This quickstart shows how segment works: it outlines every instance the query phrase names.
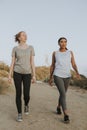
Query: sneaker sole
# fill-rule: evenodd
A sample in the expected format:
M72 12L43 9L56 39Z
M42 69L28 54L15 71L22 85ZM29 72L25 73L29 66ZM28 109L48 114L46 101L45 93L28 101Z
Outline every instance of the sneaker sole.
M27 113L26 111L25 115L29 115L28 111Z
M71 122L69 121L64 121L64 123L69 124Z
M17 122L22 122L24 120L20 119L21 120L16 119Z
M60 113L56 112L57 115L62 115L62 113Z

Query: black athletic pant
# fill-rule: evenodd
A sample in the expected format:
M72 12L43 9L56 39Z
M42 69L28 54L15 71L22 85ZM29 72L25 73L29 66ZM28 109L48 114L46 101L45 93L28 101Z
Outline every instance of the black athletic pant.
M16 102L18 113L22 113L22 103L21 99L22 93L22 81L23 83L23 88L24 100L26 107L28 105L30 98L30 92L31 78L31 74L22 74L15 72L14 71L13 76L14 82L16 90Z

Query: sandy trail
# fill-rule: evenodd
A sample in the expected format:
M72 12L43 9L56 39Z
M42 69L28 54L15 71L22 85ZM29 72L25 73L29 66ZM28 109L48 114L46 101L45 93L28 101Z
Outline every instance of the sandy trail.
M63 121L63 114L60 116L57 115L55 111L56 109L58 94L56 87L51 87L48 85L44 83L38 83L40 84L35 84L31 86L31 92L30 109L30 113L28 116L24 115L24 112L23 113L23 122L20 123L15 121L17 114L17 112L15 104L15 92L14 88L9 89L6 93L7 94L0 95L0 130L66 130L64 129L71 130L87 130L87 91L85 90L78 89L74 88L72 90L71 86L68 90L67 97L67 102L70 115L70 120L71 120L70 124L64 124ZM24 109L22 110L24 111Z

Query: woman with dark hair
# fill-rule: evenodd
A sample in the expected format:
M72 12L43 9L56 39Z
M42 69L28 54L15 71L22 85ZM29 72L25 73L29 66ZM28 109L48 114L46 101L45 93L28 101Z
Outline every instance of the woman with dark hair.
M27 40L27 36L25 32L23 31L19 32L19 33L15 35L15 41L18 42L18 46L15 46L12 51L12 60L10 68L9 77L9 82L11 82L11 76L13 71L13 76L16 92L16 103L18 114L17 121L22 121L22 102L21 98L22 94L22 83L23 81L23 86L24 102L24 111L26 115L29 113L29 106L30 94L31 78L33 83L34 82L36 81L35 74L34 56L35 54L34 49L30 44L29 46L26 42Z
M61 37L58 41L58 43L59 47L60 47L58 51L53 52L52 59L52 63L50 69L50 78L49 82L51 86L52 81L52 77L54 77L54 81L56 85L60 95L58 101L57 110L57 114L62 114L61 110L61 106L64 114L64 122L68 123L70 121L69 116L67 111L66 100L66 93L69 85L71 74L70 72L71 68L71 64L72 66L72 67L75 71L78 78L80 78L80 77L75 61L74 56L72 51L68 50L66 46L67 46L67 39L65 37Z

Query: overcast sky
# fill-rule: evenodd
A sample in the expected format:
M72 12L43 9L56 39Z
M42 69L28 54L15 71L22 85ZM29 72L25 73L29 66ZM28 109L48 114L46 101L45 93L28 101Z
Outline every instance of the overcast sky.
M67 44L68 49L73 51L78 68L80 73L86 75L87 77L87 57L86 59L87 53L87 0L0 0L0 51L0 61L4 61L5 63L10 64L11 60L11 52L13 47L17 45L18 44L14 42L14 35L20 31L22 31L22 30L26 32L28 36L27 44L32 45L34 46L36 56L35 57L35 62L36 66L49 65L51 64L51 56L53 51L58 50L57 40L62 36L66 37L68 41L68 46Z

